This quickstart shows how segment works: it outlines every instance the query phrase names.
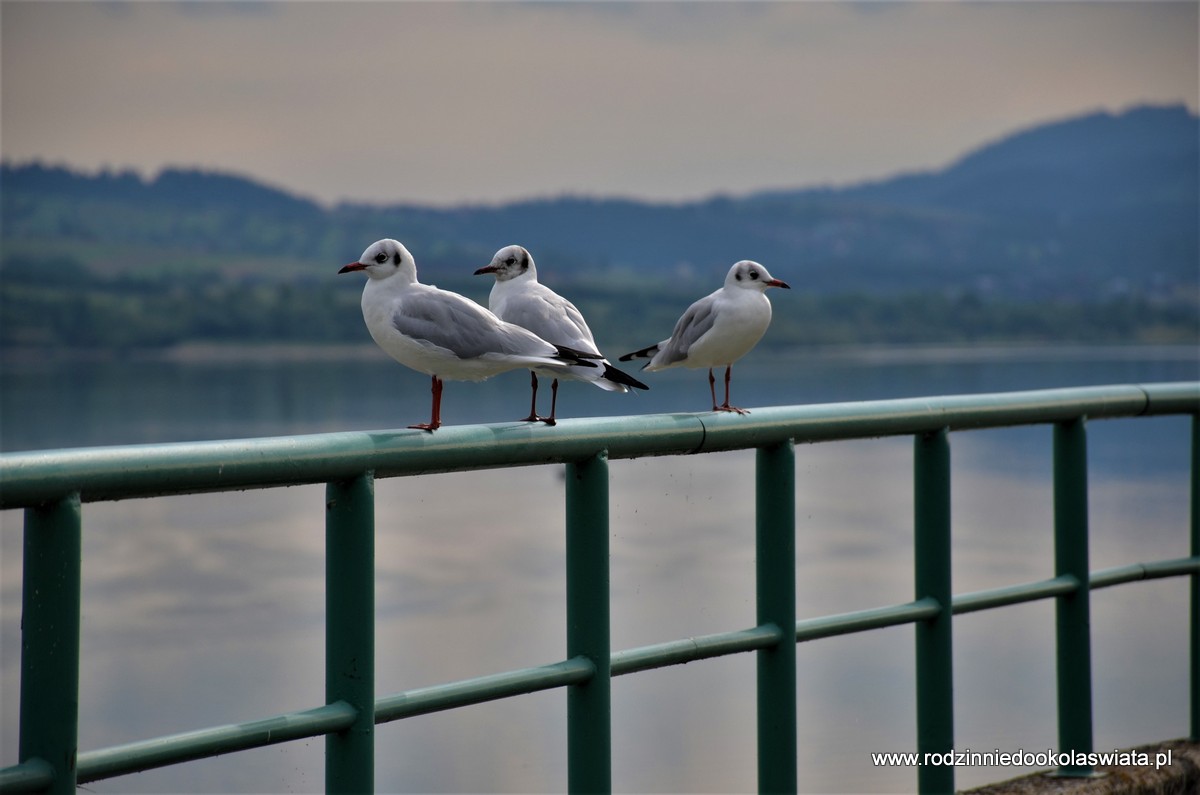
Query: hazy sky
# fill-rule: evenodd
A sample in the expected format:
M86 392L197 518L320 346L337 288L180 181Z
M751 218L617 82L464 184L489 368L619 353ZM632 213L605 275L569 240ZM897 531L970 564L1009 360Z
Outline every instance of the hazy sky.
M20 163L34 158L90 170L133 168L150 177L166 165L196 166L239 172L323 201L496 201L564 193L682 199L759 189L845 182L945 164L972 148L1030 124L1100 109L1119 110L1138 103L1198 103L1198 2L902 2L674 3L349 2L159 3L12 2L0 1L2 76L0 136L3 158Z

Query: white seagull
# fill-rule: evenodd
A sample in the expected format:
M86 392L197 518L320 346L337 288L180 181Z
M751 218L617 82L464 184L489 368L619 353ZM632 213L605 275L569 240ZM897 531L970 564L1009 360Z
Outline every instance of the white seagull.
M543 339L570 349L595 356L596 368L551 368L539 366L531 368L532 397L530 414L524 421L542 421L549 425L555 425L556 402L559 377L566 377L589 382L606 391L629 392L631 388L648 389L646 385L611 365L599 352L592 333L582 315L572 303L538 281L535 263L529 252L518 244L499 249L489 265L475 271L475 275L494 274L495 282L489 296L489 308L498 318L525 328ZM551 411L548 417L540 417L536 411L536 398L539 372L553 378Z
M649 347L621 356L620 362L642 357L651 359L642 369L651 372L677 366L709 369L709 381L714 411L724 411L745 414L749 411L729 405L729 388L732 363L748 352L763 336L771 320L771 305L765 294L766 289L772 287L790 288L788 284L773 278L763 266L753 261L743 260L733 265L726 278L723 287L692 304L677 322L669 338ZM725 402L717 406L715 394L715 379L711 368L725 364Z
M431 431L441 426L440 409L443 379L478 381L509 370L539 366L552 370L597 369L592 355L549 343L528 330L499 319L493 313L461 295L417 282L415 260L400 242L386 238L369 246L358 260L342 267L339 272L365 271L369 278L363 292L361 303L365 323L373 339L388 354L403 365L432 376L432 414L430 422L407 427Z

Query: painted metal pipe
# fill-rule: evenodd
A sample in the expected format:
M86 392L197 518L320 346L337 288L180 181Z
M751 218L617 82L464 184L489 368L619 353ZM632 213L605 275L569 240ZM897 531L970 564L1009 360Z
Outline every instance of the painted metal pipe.
M758 626L775 628L790 635L796 623L795 496L796 491L794 449L790 438L756 450L756 605ZM780 643L757 651L757 698L758 788L760 792L796 792L798 785L796 646L791 637L781 637Z
M79 755L79 783L85 783L219 755L343 731L353 725L359 712L344 701L307 710L274 716L262 719L186 732L122 745Z
M326 679L325 696L327 704L346 703L356 711L355 721L343 730L326 735L325 781L327 793L364 793L374 791L375 619L374 601L375 579L374 538L374 479L367 471L347 480L328 483L326 491Z
M46 762L38 757L0 770L0 792L9 793L30 793L45 792L54 781L55 773L53 768Z
M722 656L758 650L775 646L786 638L786 632L773 625L766 625L743 630L699 636L640 647L612 653L611 662L611 674L615 676Z
M953 602L953 613L957 615L1059 596L1072 592L1079 586L1073 577L1067 576L964 594L956 597Z
M1077 587L1058 596L1056 602L1058 737L1060 752L1074 752L1072 759L1091 753L1093 740L1089 578L1086 427L1082 416L1054 424L1053 436L1055 575L1060 578L1071 578ZM1094 776L1092 765L1059 765L1055 773L1059 777L1082 778Z
M26 563L26 586L45 598L74 603L53 611L54 632L74 637L74 647L57 645L52 666L73 658L74 671L55 681L56 695L78 698L79 501L329 482L331 497L371 482L363 468L374 465L384 476L569 461L568 474L583 474L574 497L568 477L568 524L602 523L603 554L569 555L585 593L599 593L595 578L603 577L603 640L568 641L591 652L542 669L483 677L475 683L454 683L373 701L371 694L333 701L315 710L82 754L64 765L77 782L303 737L345 732L352 726L563 685L576 691L617 674L753 649L777 648L781 632L774 624L609 654L607 599L607 457L677 454L751 447L772 448L792 440L809 441L1056 422L1056 538L1081 512L1058 508L1082 500L1083 562L1047 581L964 595L952 603L958 613L1053 596L1061 606L1089 590L1148 577L1192 576L1192 735L1200 724L1200 592L1200 418L1200 383L1127 387L1105 387L848 404L759 409L747 417L707 414L567 420L553 430L525 424L444 428L436 434L387 431L188 444L9 454L0 456L0 508L26 507L26 554L37 553L46 528L59 528L76 540L56 546L48 559ZM1086 574L1086 444L1067 439L1082 413L1092 418L1181 413L1193 414L1191 558L1127 566ZM0 772L3 790L48 786L56 792L66 779L51 762L30 750L47 736L30 706L51 700L47 690L22 671L21 763ZM797 641L908 622L927 623L943 615L945 600L922 597L909 604L794 622ZM74 740L55 740L44 753L48 759L74 757ZM23 652L39 659L50 644L43 638L24 637ZM56 570L66 573L67 589L36 586ZM609 736L606 729L603 748L604 788L611 787ZM346 551L356 571L370 571L361 548ZM61 723L50 733L74 736L77 717L67 711L69 728ZM603 486L603 515L587 515ZM1082 474L1059 478L1060 468L1082 467ZM25 620L40 627L47 622L32 619L27 597ZM602 570L582 571L589 556ZM1090 749L1090 681L1086 719ZM1060 691L1067 667L1060 655ZM336 641L337 650L355 645ZM579 538L595 543L595 533Z
M1192 573L1190 581L1190 738L1194 741L1200 741L1200 570ZM1192 416L1190 512L1190 553L1193 559L1200 558L1200 412Z
M332 705L246 723L212 728L80 754L78 782L83 783L195 759L346 730L359 713L343 701ZM375 707L376 724L584 682L592 677L595 669L587 659L578 658L531 668L510 671L416 689L378 698ZM778 643L783 634L776 628L766 626L676 640L615 652L611 656L611 674L615 676L761 649ZM794 638L799 642L928 620L942 610L934 600L924 599L912 602L796 621ZM1076 587L1074 579L1054 579L961 595L953 600L955 614L1054 597ZM1105 569L1092 573L1093 588L1153 577L1182 576L1200 572L1200 556ZM0 790L7 792L39 791L49 784L53 773L46 763L36 760L0 770ZM1136 568L1147 576L1127 576Z
M1200 382L1135 386L1114 386L754 409L753 414L736 416L723 413L677 414L561 420L554 428L522 422L487 425L445 426L433 434L409 430L381 430L256 439L11 453L0 455L0 509L29 507L79 492L83 502L330 482L351 479L365 469L373 470L376 478L577 461L605 448L609 459L755 448L793 439L797 443L930 432L944 427L954 430L1056 422L1085 414L1094 419L1155 414L1194 413L1200 402Z
M74 795L77 783L82 530L79 495L72 494L50 504L25 509L21 637L21 667L18 758L21 763L40 761L52 769L52 779L44 792Z
M609 474L606 454L603 450L591 456L568 464L566 468L566 539L567 655L569 660L584 659L592 665L593 673L588 679L568 686L568 790L573 793L611 792L611 680L609 540Z
M559 687L585 683L595 674L594 666L586 659L578 658L547 665L482 676L466 680L420 688L381 698L375 704L375 722L379 724L406 718Z
M953 691L950 478L950 454L947 430L943 429L916 435L914 442L914 569L915 599L936 602L939 608L936 615L916 623L916 676L917 750L919 754L944 754L953 750ZM924 795L954 792L954 765L922 765L918 767L918 790Z
M1130 564L1091 572L1089 586L1092 591L1130 582L1186 575L1194 575L1200 573L1200 556L1195 557L1171 559L1151 562Z
M941 606L935 599L923 598L912 602L802 620L796 622L796 640L800 642L927 620L934 618L941 611Z

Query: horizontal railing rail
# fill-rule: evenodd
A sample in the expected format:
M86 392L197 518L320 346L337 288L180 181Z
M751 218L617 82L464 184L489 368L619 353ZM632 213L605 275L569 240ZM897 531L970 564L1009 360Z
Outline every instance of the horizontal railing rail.
M0 509L28 507L78 492L83 502L323 483L351 478L368 469L378 478L578 461L605 449L609 459L701 453L762 447L790 440L803 443L1012 426L1052 423L1084 416L1092 419L1194 413L1200 388L1188 382L1139 386L1091 387L974 395L760 408L745 416L722 413L692 413L569 420L550 434L534 424L446 426L432 434L398 430L330 433L303 436L204 442L122 446L4 454L0 461Z
M329 791L373 788L373 725L552 688L567 687L570 789L610 789L609 678L752 650L759 658L759 787L764 790L796 790L795 643L903 624L917 625L917 750L947 752L953 745L950 616L1044 599L1057 604L1060 749L1091 751L1091 691L1087 601L1089 591L1145 579L1191 577L1191 735L1200 729L1200 382L1084 388L756 409L747 417L716 413L566 420L551 431L528 424L444 427L434 434L410 431L351 432L280 438L13 453L0 456L0 508L26 510L20 761L0 772L0 791L71 791L78 784L200 758L310 737L326 736L326 786ZM78 646L81 504L106 500L327 483L326 702L312 709L77 754ZM375 698L373 659L373 482L377 478L547 463L567 464L568 647L566 660ZM613 652L608 642L607 459L757 449L758 493L777 496L757 502L758 624L752 627ZM914 436L916 587L912 602L808 619L795 619L794 503L777 495L795 492L792 444L898 435ZM1055 577L950 597L949 559L949 431L1046 423L1055 427ZM1085 419L1192 414L1191 556L1184 558L1130 564L1093 572L1087 571ZM918 772L921 792L953 791L953 767L922 767ZM1088 775L1090 768L1060 771L1062 775Z

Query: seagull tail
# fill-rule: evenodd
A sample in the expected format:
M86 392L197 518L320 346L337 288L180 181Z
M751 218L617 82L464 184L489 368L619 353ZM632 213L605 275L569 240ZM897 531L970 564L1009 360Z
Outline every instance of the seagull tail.
M619 357L619 361L624 362L642 358L651 359L658 353L661 347L662 343L657 344L632 352L623 355ZM648 361L647 364L643 365L643 369L650 365Z

